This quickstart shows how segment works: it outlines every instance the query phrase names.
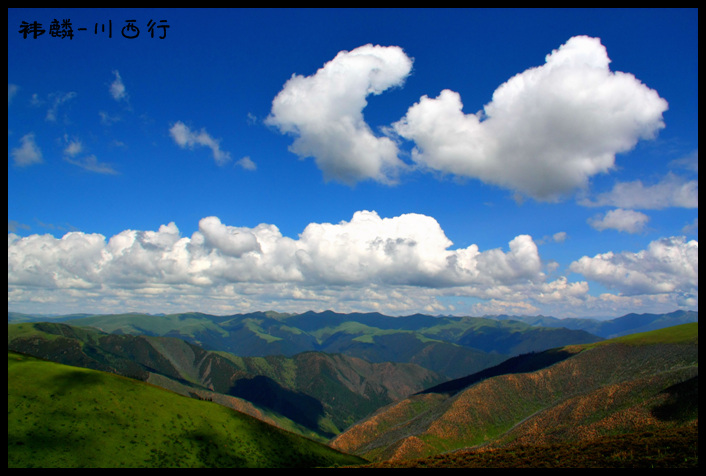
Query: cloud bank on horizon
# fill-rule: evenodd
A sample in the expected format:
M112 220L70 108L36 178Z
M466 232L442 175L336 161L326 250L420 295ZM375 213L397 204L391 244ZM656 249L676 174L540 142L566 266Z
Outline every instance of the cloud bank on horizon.
M453 297L472 298L475 314L554 312L561 316L598 315L653 306L698 308L698 241L675 235L655 240L641 251L607 251L593 256L576 256L562 274L554 261L542 259L535 237L518 233L504 248L456 247L434 217L416 212L383 218L374 210L361 210L339 223L308 223L296 238L284 236L275 223L248 227L225 223L215 216L202 217L194 234L184 237L174 221L154 231L128 229L112 236L72 231L59 238L49 235L8 233L8 303L33 303L50 312L53 307L99 309L108 313L128 309L161 312L192 310L219 313L250 310L301 311L305 309L347 311L378 311L395 315L417 312L454 313ZM608 53L598 38L575 36L546 56L545 63L518 73L496 88L489 102L474 114L464 113L461 94L445 88L436 97L422 96L395 122L376 132L363 117L368 98L405 85L415 62L398 46L367 45L341 52L310 76L293 74L276 95L265 123L293 140L289 150L303 159L312 158L325 179L351 185L367 180L402 188L401 177L414 171L476 180L540 202L558 202L586 190L592 177L610 172L616 168L616 155L632 150L640 140L654 139L663 127L668 102L630 73L611 71ZM698 207L698 183L672 175L653 185L627 181L592 199L584 198L582 206L618 206L589 220L593 229L641 233L650 218L633 208L652 209L669 206ZM167 134L180 149L208 148L219 167L231 161L231 154L204 128L196 131L181 120L171 122ZM18 168L43 162L31 133L9 155ZM80 142L67 140L65 161L117 173L92 155L78 161ZM129 94L117 69L109 92L116 101L127 101ZM249 156L237 163L247 171L257 168ZM592 295L588 281L599 284L606 292ZM562 243L568 236L560 231L552 240Z
M8 275L9 299L19 301L33 297L101 303L149 307L155 312L198 300L204 306L218 311L220 301L226 309L262 309L266 305L283 311L301 308L380 311L395 314L411 313L420 308L430 313L447 310L436 298L459 295L480 298L488 303L475 306L478 313L509 312L539 312L540 306L553 305L571 315L571 305L601 311L619 301L638 303L650 301L693 307L698 305L698 242L675 236L650 243L648 249L635 253L606 253L591 257L585 256L570 264L570 269L619 292L592 297L587 281L569 282L564 275L551 280L532 237L521 234L509 242L507 251L500 249L481 250L475 245L456 250L434 218L414 213L386 219L371 211L360 211L349 222L309 224L296 240L283 236L275 225L262 224L252 228L225 225L216 217L204 217L192 237L182 237L175 223L164 224L156 231L126 230L108 239L102 235L71 232L58 239L48 234L23 237L8 233Z

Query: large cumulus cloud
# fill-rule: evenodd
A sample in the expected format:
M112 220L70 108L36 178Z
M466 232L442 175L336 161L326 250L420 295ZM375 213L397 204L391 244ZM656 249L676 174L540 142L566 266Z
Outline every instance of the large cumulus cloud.
M290 150L302 157L313 157L327 180L333 179L348 183L371 178L383 182L393 182L400 168L404 166L398 157L397 145L390 138L376 136L365 121L362 112L367 104L366 98L370 95L377 95L392 87L401 85L411 71L412 61L399 47L385 47L369 44L350 51L342 51L311 76L293 75L274 99L267 123L275 126L285 133L290 133L297 136Z
M498 87L489 102L476 114L464 114L460 93L445 88L436 98L424 96L387 130L414 143L411 157L417 168L474 178L541 200L554 200L587 184L592 176L610 171L615 165L616 154L632 149L638 140L652 138L664 126L662 114L667 110L667 102L631 74L611 71L607 50L596 37L576 36L546 56L545 64L519 73ZM293 75L273 101L268 123L296 137L291 150L302 157L313 157L326 178L348 183L371 179L384 183L394 183L401 172L414 168L399 159L398 145L390 137L374 135L363 117L366 97L403 84L411 70L412 61L400 48L366 45L349 52L344 50L311 76Z
M417 163L432 169L461 176L471 177L517 191L540 200L550 200L587 184L589 177L613 169L616 154L632 149L640 138L652 138L663 125L662 115L668 103L630 74L610 71L607 51L598 39L580 36L571 39L547 56L545 64L519 73L497 88L490 102L477 114L464 114L460 94L446 89L436 98L422 97L394 127L400 135L415 142L413 158Z
M66 296L127 300L148 295L154 299L161 294L163 300L183 300L191 296L188 306L201 308L200 295L220 294L219 299L248 299L262 303L271 300L308 301L336 309L345 309L344 301L358 302L369 308L402 309L436 309L435 291L468 285L480 297L495 288L543 282L545 278L536 244L529 235L517 236L509 242L509 249L479 250L477 244L456 250L434 217L417 214L383 218L373 211L359 211L348 221L309 224L296 239L283 236L274 224L261 224L252 228L226 225L216 217L201 218L198 228L190 237L182 236L175 223L160 226L157 231L126 230L108 238L98 234L71 232L58 239L48 234L23 237L8 233L8 301L30 299L55 291L52 299L60 299L58 292Z
M206 285L239 282L293 282L309 285L394 284L440 287L474 283L491 285L496 282L537 279L541 277L541 267L537 247L529 235L521 235L510 241L508 253L498 249L480 252L475 244L465 249L449 250L452 244L434 218L417 213L382 219L375 211L355 212L350 222L309 224L296 240L283 236L275 225L263 224L253 228L224 225L216 216L200 219L198 230L190 237L182 237L175 224L162 225L158 231L126 230L106 240L102 235L71 232L59 239L49 235L32 235L24 238L8 233L8 280L11 285L39 285L58 288L98 286L102 284L138 286L147 283Z

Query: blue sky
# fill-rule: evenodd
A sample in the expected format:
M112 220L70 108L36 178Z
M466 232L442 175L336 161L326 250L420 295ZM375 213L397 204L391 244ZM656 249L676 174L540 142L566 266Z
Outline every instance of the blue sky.
M72 10L8 9L8 309L23 312L207 312L222 314L270 309L300 313L307 310L378 311L389 314L542 314L560 317L616 316L631 312L661 312L698 307L698 10L168 10ZM71 21L74 39L49 36L52 20ZM23 21L41 23L46 33L36 38L19 33ZM122 37L129 19L141 30L136 39Z

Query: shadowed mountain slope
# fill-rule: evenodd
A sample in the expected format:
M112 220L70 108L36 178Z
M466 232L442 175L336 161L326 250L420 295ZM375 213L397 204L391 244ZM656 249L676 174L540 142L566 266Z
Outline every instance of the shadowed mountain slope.
M8 352L8 467L230 467L309 467L361 463L361 459L338 452L324 445L264 423L249 416L212 403L190 399L145 383L108 373L44 361L25 355Z
M291 356L242 357L223 352L211 352L176 338L108 334L92 329L57 323L28 323L8 325L8 349L67 364L111 372L153 383L183 394L219 402L267 421L310 436L330 437L382 406L444 380L441 376L414 364L402 363L372 363L352 357L311 352Z
M390 405L339 435L331 442L334 447L377 461L418 458L480 445L495 447L524 444L548 444L591 440L600 436L688 424L698 419L697 399L698 365L698 324L694 323L582 346L572 346L544 352L546 364L558 356L567 357L533 371L538 358L537 353L518 358L507 368L512 372L502 373L502 367L485 371L487 377L473 376L437 387L444 393L425 391ZM513 371L524 365L532 371L521 373Z

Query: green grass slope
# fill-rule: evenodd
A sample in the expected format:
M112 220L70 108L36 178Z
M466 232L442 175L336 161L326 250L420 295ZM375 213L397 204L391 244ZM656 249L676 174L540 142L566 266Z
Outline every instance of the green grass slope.
M626 335L595 343L582 345L582 347L587 349L602 345L614 344L619 343L630 345L673 344L698 344L698 322L693 322L660 329Z
M361 463L361 458L343 454L324 445L282 430L214 403L187 398L141 382L107 373L48 362L8 351L8 467L311 467Z

